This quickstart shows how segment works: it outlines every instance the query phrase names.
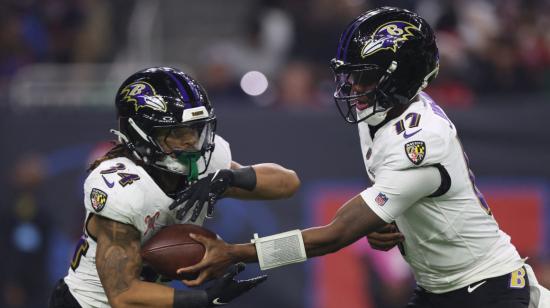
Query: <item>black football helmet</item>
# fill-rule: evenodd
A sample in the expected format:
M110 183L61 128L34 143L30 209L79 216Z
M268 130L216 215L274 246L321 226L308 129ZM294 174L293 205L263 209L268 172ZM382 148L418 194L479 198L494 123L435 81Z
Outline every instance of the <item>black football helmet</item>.
M427 22L415 13L404 9L389 7L382 7L365 12L350 23L342 34L340 38L336 57L330 61L335 76L336 90L333 96L341 114L348 123L356 123L369 119L367 123L374 126L383 121L389 109L400 104L407 105L411 103L412 99L434 79L437 74L439 66L439 56L433 31Z
M116 95L116 106L119 123L119 131L111 130L119 137L119 141L126 145L136 159L146 165L167 171L173 174L185 175L188 181L193 181L197 179L198 175L206 171L213 151L216 126L216 119L213 108L204 89L196 80L179 70L167 67L153 67L138 72L132 75L123 82ZM192 131L193 137L193 145L184 149L178 148L168 149L160 144L167 144L166 138L177 138Z

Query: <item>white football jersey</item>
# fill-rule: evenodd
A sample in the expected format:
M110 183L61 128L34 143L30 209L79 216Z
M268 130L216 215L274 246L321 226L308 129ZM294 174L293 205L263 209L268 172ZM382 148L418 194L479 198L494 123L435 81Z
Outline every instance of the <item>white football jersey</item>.
M389 223L394 221L406 239L399 248L412 269L418 285L431 292L442 293L461 288L483 279L503 275L517 269L523 265L523 261L510 241L510 237L500 230L483 197L476 187L454 125L439 106L426 93L420 93L418 101L412 103L402 115L389 121L376 131L373 139L366 122L358 123L362 152L367 172L374 185L361 193L366 203L380 218Z
M178 223L188 223L193 211L189 211L182 220L176 219L176 209L171 211L167 208L174 200L167 196L146 171L125 156L104 161L89 174L84 184L84 202L86 210L86 223L91 214L99 215L126 224L134 226L141 234L141 242L143 243L163 227ZM102 286L95 266L96 242L87 232L86 226L84 226L84 234L80 240L76 249L67 275L64 279L72 294L82 307L110 307L107 297ZM229 169L232 160L229 144L222 138L216 135L215 148L208 169L199 178L220 169ZM207 206L204 206L198 218L194 224L202 225L206 216ZM204 169L204 159L198 160L199 170Z

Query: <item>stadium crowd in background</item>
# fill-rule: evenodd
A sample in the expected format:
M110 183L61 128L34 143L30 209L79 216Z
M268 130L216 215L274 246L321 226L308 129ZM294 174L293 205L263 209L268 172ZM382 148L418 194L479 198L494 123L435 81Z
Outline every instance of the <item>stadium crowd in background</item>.
M550 5L547 1L493 0L460 1L446 0L343 1L311 0L307 1L265 0L260 4L250 6L249 18L240 21L243 25L242 39L248 44L236 46L243 55L240 61L230 47L213 44L214 62L207 56L191 65L193 70L204 74L199 76L212 91L213 98L240 98L238 85L242 70L258 64L275 84L275 89L267 103L289 109L328 106L331 102L326 98L331 89L326 84L332 80L325 60L334 56L330 51L334 49L333 43L338 37L338 31L352 15L369 8L382 5L391 5L412 9L423 15L435 29L440 47L441 65L445 68L430 92L436 98L441 98L441 93L446 92L441 104L466 107L476 102L477 95L494 93L547 92L550 84L550 35L546 29L550 27ZM127 41L125 31L129 13L137 1L83 1L49 0L45 1L5 1L1 4L0 33L0 89L5 89L11 77L20 69L32 63L74 63L85 62L96 63L117 61L116 50L122 50Z

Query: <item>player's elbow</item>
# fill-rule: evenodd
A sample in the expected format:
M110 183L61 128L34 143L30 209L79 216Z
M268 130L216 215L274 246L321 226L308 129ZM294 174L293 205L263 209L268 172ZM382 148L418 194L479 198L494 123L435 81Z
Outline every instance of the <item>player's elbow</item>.
M135 301L131 301L131 299L129 296L120 294L122 295L120 295L112 299L109 299L109 304L110 304L112 308L127 308L136 307L136 305Z
M127 295L123 293L113 297L108 297L109 301L109 305L110 304L112 308L128 308L132 306L132 305L129 300L128 296L125 296ZM127 293L129 292L124 292Z
M283 180L281 196L283 198L289 198L293 196L298 190L301 184L301 182L298 176L295 171L287 169L287 174L284 181Z
M117 297L109 299L109 304L110 304L112 308L125 308L130 307L129 303L127 303L121 299L121 296L117 296Z
M115 297L109 297L109 304L110 304L112 308L124 308L131 307L129 302L126 300L125 300L123 295L119 295Z
M110 292L106 290L108 301L112 308L127 308L136 307L136 292L135 288L132 288L133 284L135 287L135 283L130 283L130 287L124 291L120 293L116 293Z

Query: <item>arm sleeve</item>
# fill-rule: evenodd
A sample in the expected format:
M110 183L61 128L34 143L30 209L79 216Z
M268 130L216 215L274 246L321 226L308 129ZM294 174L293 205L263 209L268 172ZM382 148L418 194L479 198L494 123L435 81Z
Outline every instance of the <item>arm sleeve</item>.
M437 190L441 184L441 177L438 169L432 166L414 168L396 171L392 170L382 170L376 177L376 184L361 192L361 195L367 205L383 220L388 223L392 222L412 205L420 199L428 196Z

